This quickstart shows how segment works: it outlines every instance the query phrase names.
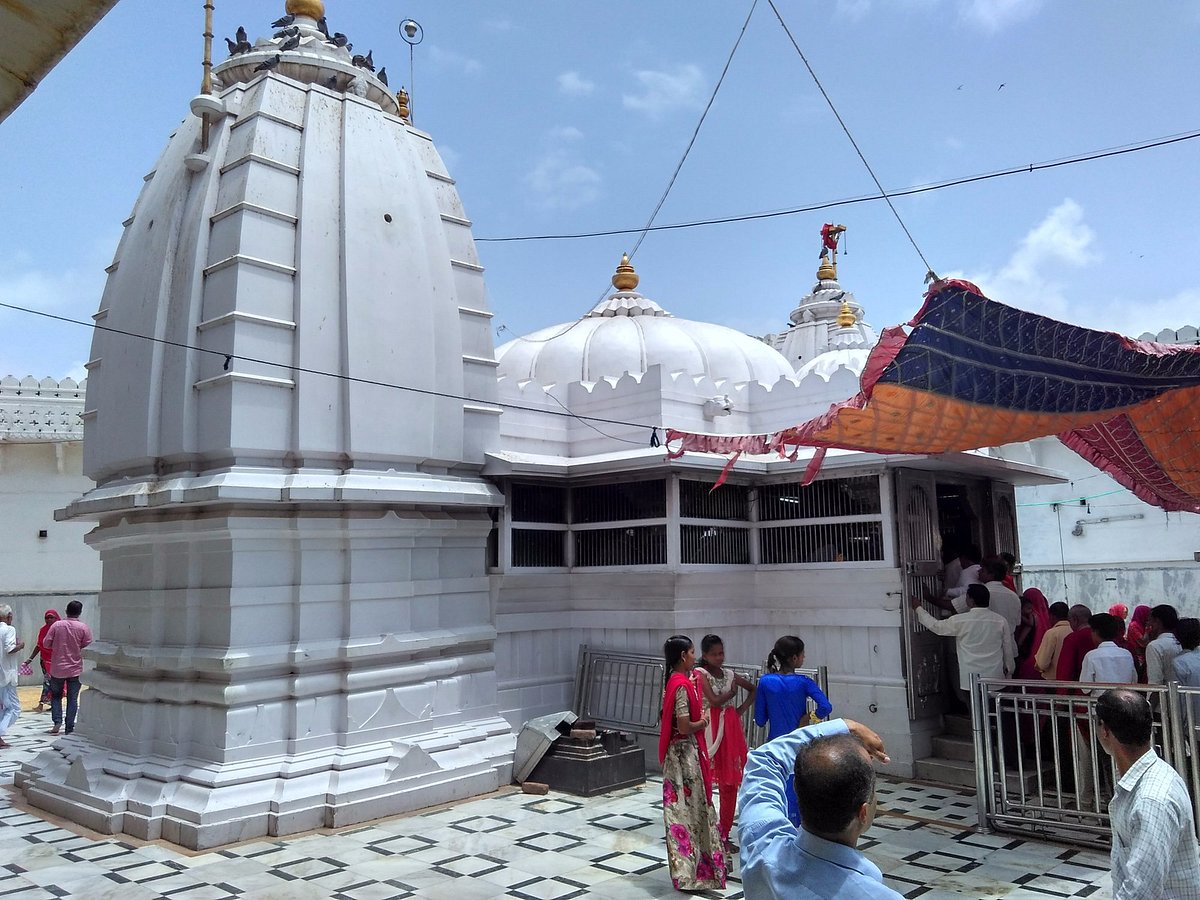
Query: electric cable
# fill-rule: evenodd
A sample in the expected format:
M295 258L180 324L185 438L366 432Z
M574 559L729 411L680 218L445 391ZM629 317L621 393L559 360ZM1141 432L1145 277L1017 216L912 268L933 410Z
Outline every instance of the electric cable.
M933 269L880 181L865 156L799 45L775 4L774 0L767 0L786 35L801 59L820 92L854 149L898 223L924 265L931 280L935 280L936 276Z
M1084 163L1157 148L1200 138L1200 129L1045 161L1010 166L1002 169L887 191L891 198L912 196L985 181ZM868 194L772 210L739 214L653 226L646 230L651 232L686 229L783 217L882 200L880 194ZM583 232L474 238L476 243L498 243L584 239L641 233L642 229L632 227Z
M561 412L513 403L468 396L331 372L211 349L163 338L155 337L0 301L0 307L27 314L172 347L220 357L224 359L223 370L228 371L233 359L294 372L332 378L354 383L403 391L422 395L543 414L563 418L573 418L585 424L596 423L642 429L652 432L663 427L603 417L582 415L572 411L555 396L546 394L565 410ZM595 429L606 437L639 445L644 442L617 437Z

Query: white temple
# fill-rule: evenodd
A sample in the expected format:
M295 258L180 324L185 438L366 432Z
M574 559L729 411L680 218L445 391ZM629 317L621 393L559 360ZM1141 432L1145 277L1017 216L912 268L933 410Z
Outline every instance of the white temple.
M314 0L288 0L300 37L297 49L282 51L283 37L266 38L214 69L222 89L192 101L193 115L173 134L126 223L96 319L109 327L177 343L155 343L97 331L89 364L83 470L97 485L66 511L99 522L87 538L103 564L104 627L93 648L85 726L26 767L19 780L29 802L96 829L205 847L254 836L341 825L494 789L509 780L514 735L497 710L493 619L485 567L489 514L503 499L479 474L497 432L496 382L482 272L457 192L429 136L411 126L386 86L316 29L324 5ZM440 394L480 398L469 404Z
M760 340L714 324L686 321L637 291L640 278L625 258L613 277L614 293L585 315L493 348L482 274L463 205L430 137L407 122L404 101L316 29L322 2L288 0L300 46L284 51L281 37L265 38L215 68L216 92L200 96L144 184L114 259L96 320L158 343L97 331L88 368L83 472L95 485L66 509L65 518L97 522L87 539L103 565L100 626L79 729L25 766L16 781L31 803L94 828L203 848L245 838L343 825L492 790L510 780L514 730L531 717L570 708L580 643L658 654L667 635L721 633L731 660L760 661L779 634L802 635L810 664L828 666L835 713L861 719L886 738L896 773L910 775L940 729L942 644L914 622L904 598L936 583L942 536L968 537L990 551L1019 549L1013 485L1062 482L1050 468L980 452L928 457L829 451L819 481L801 488L805 458L743 457L719 491L710 490L727 459L698 453L672 459L649 439L662 426L729 435L767 433L805 420L852 395L875 334L828 256L784 333Z

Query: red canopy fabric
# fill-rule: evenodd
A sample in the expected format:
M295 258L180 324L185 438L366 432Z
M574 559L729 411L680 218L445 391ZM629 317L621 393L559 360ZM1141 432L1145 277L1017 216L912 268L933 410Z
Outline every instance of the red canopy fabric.
M734 454L730 466L742 452L794 454L799 445L822 448L809 466L806 481L815 476L825 448L834 447L872 452L937 454L1020 442L1052 434L1145 501L1167 510L1200 512L1200 347L1150 343L1072 325L990 301L969 281L949 280L934 283L908 331L899 326L888 327L870 354L861 377L860 392L814 419L769 435L719 436L668 430L667 448L673 457L689 450Z

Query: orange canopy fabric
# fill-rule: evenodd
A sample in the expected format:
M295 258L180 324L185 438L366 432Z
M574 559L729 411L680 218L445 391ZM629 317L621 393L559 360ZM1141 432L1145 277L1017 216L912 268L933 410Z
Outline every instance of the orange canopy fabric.
M668 447L673 456L687 451L783 453L800 446L833 447L881 453L938 453L976 449L1057 434L1064 443L1147 502L1171 511L1200 511L1200 347L1157 344L1075 326L990 301L969 281L949 280L935 283L908 331L898 325L885 330L863 369L860 392L814 419L773 434L729 437L668 430ZM813 477L824 453L818 453L806 476Z

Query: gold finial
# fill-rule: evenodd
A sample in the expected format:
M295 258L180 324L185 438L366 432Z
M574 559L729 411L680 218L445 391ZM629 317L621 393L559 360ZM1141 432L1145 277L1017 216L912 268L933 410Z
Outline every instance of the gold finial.
M396 94L400 117L407 123L410 121L410 96L406 90L402 87Z
M843 300L837 319L838 327L845 328L853 327L856 322L856 317L848 302L849 301Z
M613 286L619 291L633 291L638 286L640 279L630 262L628 254L623 254L622 259L611 280Z
M817 278L819 281L824 280L837 280L837 274L836 265L832 260L831 256L826 255L821 258L821 263L817 271Z
M287 0L285 9L288 14L319 20L325 15L324 3L320 0Z

